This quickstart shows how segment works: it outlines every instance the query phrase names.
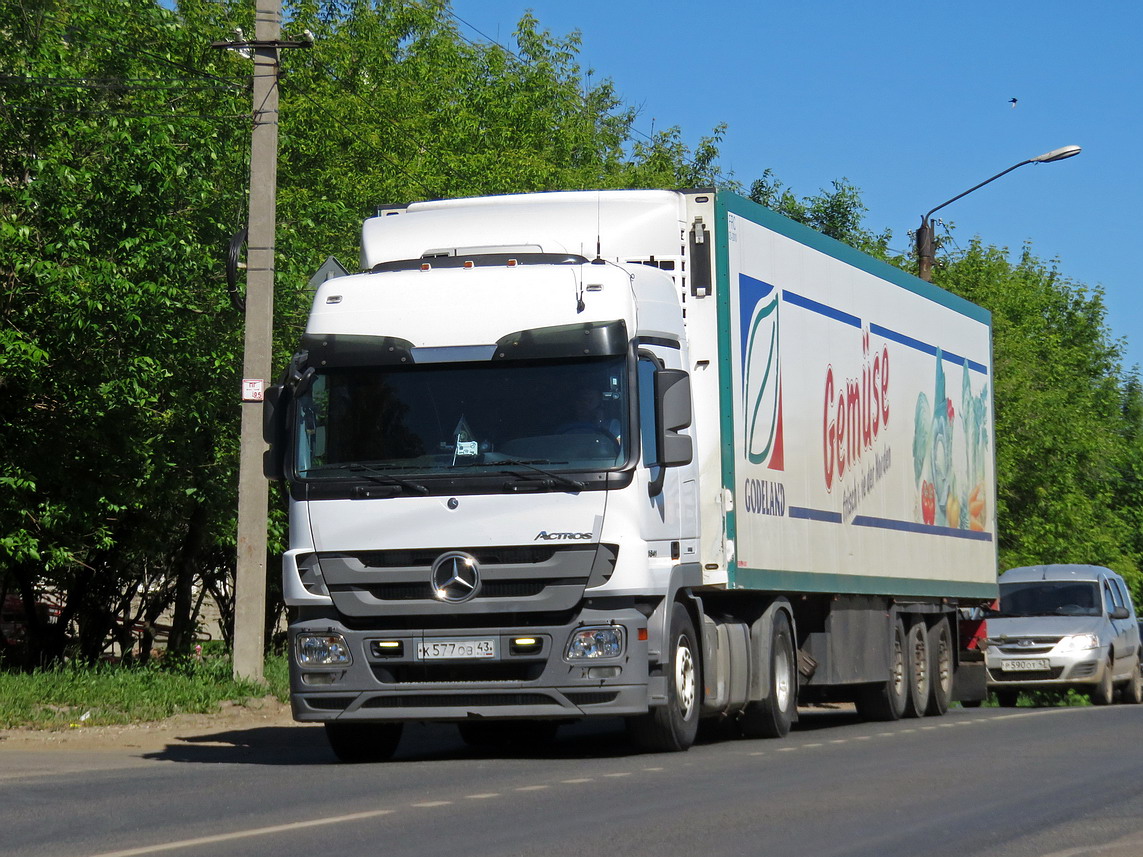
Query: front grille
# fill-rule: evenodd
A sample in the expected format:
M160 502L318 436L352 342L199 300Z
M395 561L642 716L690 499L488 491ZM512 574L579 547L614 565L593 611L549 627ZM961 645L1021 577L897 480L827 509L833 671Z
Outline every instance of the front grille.
M1035 637L1004 639L993 641L1002 654L1012 657L1027 657L1045 654L1051 651L1059 642L1061 638L1057 636L1039 636Z
M497 694L452 694L430 695L406 695L375 697L368 700L361 708L437 708L452 707L527 706L556 704L553 699L542 694L526 693L501 693Z
M579 692L575 691L568 691L565 694L570 701L577 705L593 705L612 703L619 695L617 691L610 692L590 691Z
M362 587L378 600L390 601L432 600L434 596L432 587L427 583L422 584L410 583L396 583L374 586ZM487 582L481 586L479 598L514 598L535 596L542 592L545 586L542 582ZM575 581L551 581L553 585L575 583Z
M401 664L373 665L373 672L378 681L387 684L459 683L482 682L525 682L538 680L543 671L543 663L531 663L498 662L494 663L438 664Z
M1005 682L1016 682L1043 681L1059 679L1063 671L1063 667L1055 667L1049 670L1010 671L988 670L989 676L992 681L1000 683Z

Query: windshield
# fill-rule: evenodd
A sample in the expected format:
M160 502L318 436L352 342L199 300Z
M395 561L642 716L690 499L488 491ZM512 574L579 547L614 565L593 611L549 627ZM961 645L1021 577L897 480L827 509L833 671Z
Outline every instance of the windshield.
M1102 611L1098 583L1090 581L1036 581L1030 582L1000 584L1000 613L1009 616L1036 616L1057 615L1100 616Z
M573 359L333 368L317 373L311 386L298 398L294 470L303 479L415 474L420 476L455 475L459 468L475 474L517 468L526 473L613 468L626 460L628 407L626 358L622 355Z

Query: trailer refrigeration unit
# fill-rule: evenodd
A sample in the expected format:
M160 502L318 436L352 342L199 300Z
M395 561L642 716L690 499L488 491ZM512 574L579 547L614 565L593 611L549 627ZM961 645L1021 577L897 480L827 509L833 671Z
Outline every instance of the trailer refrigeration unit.
M785 735L801 703L850 700L867 719L943 714L954 694L984 692L981 665L956 620L997 597L990 317L978 307L726 191L554 192L426 202L379 210L362 228L362 273L327 279L318 289L300 348L266 400L267 476L286 479L290 497L290 547L283 560L294 717L324 723L333 751L344 760L385 759L393 753L405 721L454 721L467 741L548 734L572 719L622 716L639 747L685 751L703 718L750 737Z

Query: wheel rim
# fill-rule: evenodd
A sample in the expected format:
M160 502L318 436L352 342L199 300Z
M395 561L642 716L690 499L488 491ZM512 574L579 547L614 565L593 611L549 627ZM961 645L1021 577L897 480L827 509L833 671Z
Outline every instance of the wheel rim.
M912 653L912 666L914 683L917 688L927 690L928 676L928 658L927 648L924 640L923 635L918 634Z
M938 643L937 652L937 673L935 677L942 691L946 692L951 689L952 679L952 662L950 641L942 634Z
M894 640L894 657L892 675L892 685L895 695L899 696L903 694L905 687L905 664L904 651L899 638Z
M676 643L675 665L675 684L678 707L684 720L689 719L694 709L696 698L696 682L694 658L687 637L681 635Z
M790 669L789 654L783 646L775 655L774 697L780 710L785 711L789 705L791 692Z

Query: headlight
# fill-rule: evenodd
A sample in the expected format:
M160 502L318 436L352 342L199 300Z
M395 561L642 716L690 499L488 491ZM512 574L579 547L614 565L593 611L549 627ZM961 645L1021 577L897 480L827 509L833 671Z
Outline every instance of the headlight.
M608 658L621 656L624 651L624 632L621 626L613 626L585 627L576 629L571 635L564 656L569 660Z
M343 637L339 634L327 635L320 635L302 634L297 637L295 643L296 660L299 665L308 666L348 665L352 662L349 650Z
M1099 638L1095 634L1085 633L1081 634L1070 635L1063 637L1057 645L1055 650L1058 652L1066 652L1098 648L1100 644Z

